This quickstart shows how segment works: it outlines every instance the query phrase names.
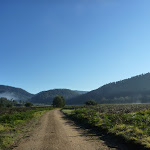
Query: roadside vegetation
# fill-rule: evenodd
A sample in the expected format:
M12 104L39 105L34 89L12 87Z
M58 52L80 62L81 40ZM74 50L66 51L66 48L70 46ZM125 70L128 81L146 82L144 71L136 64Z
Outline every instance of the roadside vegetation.
M15 108L4 108L0 110L0 150L2 150L9 147L15 143L19 138L22 133L22 135L26 134L24 132L30 128L28 125L30 124L30 126L34 124L38 120L40 116L44 114L46 111L51 110L54 108L52 107L40 107L42 108L34 107L27 107L17 108L13 107Z
M67 109L63 109L64 114L65 113L74 120L97 130L97 132L102 131L106 132L105 133L113 135L123 140L127 143L133 144L140 148L141 149L150 149L150 104L136 104L128 105L130 104L126 105L103 105L89 106L85 105L79 106L68 106L64 107Z

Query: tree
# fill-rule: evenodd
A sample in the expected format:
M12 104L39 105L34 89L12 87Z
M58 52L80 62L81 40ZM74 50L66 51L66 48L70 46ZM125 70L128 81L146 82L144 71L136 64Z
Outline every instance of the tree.
M10 103L6 105L6 107L11 108L14 106L12 105L14 104Z
M53 107L64 107L65 105L65 100L63 96L58 96L60 95L56 96L53 100L53 105L52 103Z
M87 100L85 104L88 105L97 105L97 102L94 100L89 100L88 102Z
M23 104L23 101L21 100L18 101L20 102L18 103Z
M30 107L34 105L30 102L26 102L25 105L25 107Z
M11 107L13 104L13 102L4 97L1 97L0 100L0 107Z
M0 108L5 106L4 105L3 103L0 103Z

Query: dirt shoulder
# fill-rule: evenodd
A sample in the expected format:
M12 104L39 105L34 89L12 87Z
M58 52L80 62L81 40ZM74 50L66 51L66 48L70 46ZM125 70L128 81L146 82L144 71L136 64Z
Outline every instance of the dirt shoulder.
M12 150L108 150L113 148L111 148L106 146L103 141L100 141L98 137L94 135L87 134L86 135L84 130L76 126L70 121L66 119L64 119L64 115L57 109L58 110L55 109L44 114L44 115L40 120L39 124L33 131L31 136L21 140L17 147Z

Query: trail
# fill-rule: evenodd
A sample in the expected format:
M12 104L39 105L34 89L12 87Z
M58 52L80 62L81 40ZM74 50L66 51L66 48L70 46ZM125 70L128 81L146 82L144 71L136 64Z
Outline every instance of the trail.
M93 135L93 137L89 135L89 136L84 134L83 130L76 126L68 120L64 119L64 115L60 112L61 111L57 109L48 112L45 114L43 116L40 120L39 125L35 128L30 137L24 139L19 143L18 147L17 147L12 150L109 150L110 148L106 146L103 142L97 139Z

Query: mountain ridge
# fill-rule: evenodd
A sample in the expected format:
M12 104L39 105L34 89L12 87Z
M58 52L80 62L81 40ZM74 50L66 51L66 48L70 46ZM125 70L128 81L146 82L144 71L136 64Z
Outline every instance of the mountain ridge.
M4 85L0 85L0 97L4 97L8 99L21 100L26 101L31 98L34 94L32 94L21 88L14 87L12 86Z
M79 96L70 100L69 100L68 104L83 104L88 100L93 99L97 101L99 103L134 103L137 101L146 102L150 102L150 73L145 73L147 74L143 74L139 75L126 79L119 81L106 84L102 86L97 89L91 91L85 94Z
M2 97L6 98L10 100L13 100L11 99L15 100L20 101L18 100L27 101L32 101L32 97L36 96L42 93L45 93L50 91L54 92L55 97L57 95L61 95L61 93L63 97L64 95L66 99L68 99L75 96L79 95L83 93L86 93L87 91L72 90L68 89L51 89L46 91L42 91L36 94L32 94L21 88L5 85L0 85L0 97ZM68 92L69 95L65 94L66 93L62 93L59 91L63 91L61 90L66 90L63 92L67 91L65 92ZM56 91L58 92L55 92ZM36 100L35 101L36 103Z
M126 79L115 82L112 82L104 85L94 90L88 92L86 91L82 91L66 89L51 89L46 91L42 91L36 94L32 94L20 88L18 88L10 86L0 85L0 97L5 97L10 99L19 100L25 100L25 101L29 100L34 103L36 103L51 104L53 99L56 95L63 95L66 100L67 104L71 105L78 104L83 104L88 100L94 99L95 100L99 103L101 104L106 103L135 103L139 102L140 103L150 103L150 73L145 73L147 74L143 74L139 75Z
M79 93L81 92L68 89L54 89L50 90L44 91L38 93L30 99L30 102L34 103L47 104L52 104L52 102L55 96L60 95L64 97L66 101L70 99L79 95L81 94Z

